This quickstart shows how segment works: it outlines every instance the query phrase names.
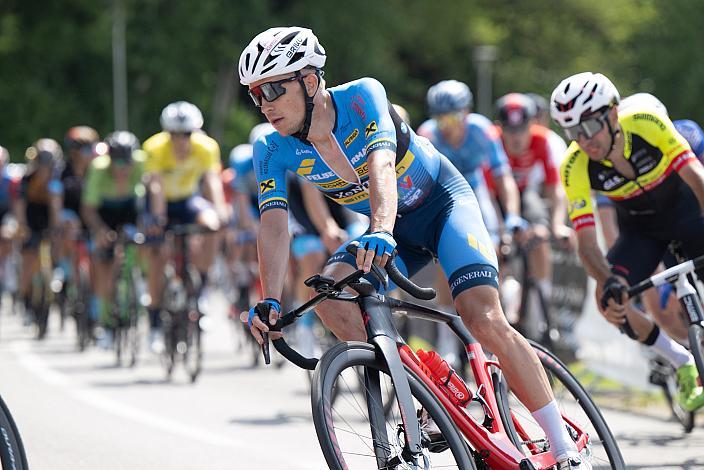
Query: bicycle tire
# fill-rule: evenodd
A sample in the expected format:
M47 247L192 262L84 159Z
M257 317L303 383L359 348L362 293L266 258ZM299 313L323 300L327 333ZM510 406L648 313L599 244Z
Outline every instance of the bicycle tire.
M336 345L324 354L314 373L311 399L314 424L322 452L330 469L340 470L348 468L348 463L340 446L338 437L347 435L342 433L338 436L333 418L332 400L333 388L337 380L345 370L359 366L383 374L389 374L385 364L378 358L373 345L359 342L344 342ZM412 371L406 368L406 374L414 397L433 419L445 438L447 449L452 453L444 456L453 458L458 468L469 469L476 468L469 449L453 423L438 400ZM375 455L370 446L365 444L372 454L363 457L374 459L378 468L392 468L379 463L379 455ZM379 434L371 424L367 423L366 433ZM386 420L384 415L376 419ZM430 457L426 447L425 456ZM347 460L354 454L348 453ZM384 427L388 429L388 422Z
M593 463L594 468L626 469L625 464L616 440L597 406L589 394L561 361L545 347L534 342L529 341L545 370L558 403L561 407L557 392L563 389L573 397L596 432L599 438L610 467L602 467ZM495 388L495 393L500 410L500 417L506 428L507 434L517 448L526 453L524 445L514 424L518 411L511 406L510 388L501 374L497 376L500 385ZM595 458L602 458L601 453ZM518 401L514 400L518 405L522 406ZM569 414L569 418L575 418Z
M0 468L4 469L27 470L28 466L27 458L23 443L18 429L14 420L6 404L0 396Z
M691 353L694 358L700 379L700 380L704 381L704 327L699 323L692 323L688 329L688 335L690 350Z

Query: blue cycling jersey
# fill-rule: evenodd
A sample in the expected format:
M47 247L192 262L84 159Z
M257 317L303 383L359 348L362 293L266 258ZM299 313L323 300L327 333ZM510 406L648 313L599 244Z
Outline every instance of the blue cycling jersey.
M678 132L687 140L696 156L701 162L704 158L704 133L699 125L695 122L691 120L675 120L673 123Z
M259 207L261 212L274 208L288 209L285 171L290 171L314 184L330 199L356 212L371 216L368 189L367 155L378 149L387 149L396 153L396 169L398 196L398 213L403 214L419 206L433 188L439 171L440 155L427 139L418 136L400 119L387 100L385 90L379 82L371 78L365 78L329 89L336 113L333 134L341 150L356 173L357 181L347 181L339 177L327 164L315 148L294 137L281 135L275 132L262 137L254 144L254 166L259 186Z
M483 115L472 113L465 118L465 138L456 148L445 141L438 128L436 120L430 119L424 122L418 129L418 133L429 138L433 145L450 160L475 190L485 183L481 170L482 164L487 164L494 176L500 176L510 172L510 166L500 138L494 130L492 123Z
M284 137L275 132L262 137L254 144L254 167L259 185L259 205L262 212L275 208L288 209L287 191L285 174L288 170L316 185L328 198L354 211L370 215L367 155L378 149L388 149L395 152L398 202L398 216L392 233L398 244L399 268L411 275L436 256L446 273L453 297L472 287L483 285L498 287L497 260L474 193L465 179L457 170L426 138L416 135L401 119L388 101L383 86L374 79L364 78L353 82L329 89L336 115L333 133L342 153L355 171L357 181L345 181L332 170L314 147L293 137ZM342 248L330 258L329 263L345 263L355 266L356 260Z

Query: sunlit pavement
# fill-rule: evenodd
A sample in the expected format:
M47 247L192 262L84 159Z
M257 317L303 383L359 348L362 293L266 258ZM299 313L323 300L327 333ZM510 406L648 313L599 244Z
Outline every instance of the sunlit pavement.
M72 321L68 320L64 332L58 332L58 316L51 317L48 339L41 342L35 341L30 330L22 326L20 317L5 311L0 319L0 392L10 407L24 439L31 468L36 470L91 469L236 469L247 468L318 469L326 468L311 421L307 379L304 372L291 366L250 369L248 354L236 354L237 335L226 317L224 299L213 293L210 327L204 338L206 348L204 370L196 384L190 384L183 368L176 368L172 382L165 382L165 373L157 357L144 350L135 368L115 367L114 353L93 348L85 353L76 352ZM650 410L646 413L603 410L617 437L630 468L704 468L704 434L701 423L690 435L684 435L677 423L668 420L664 410Z

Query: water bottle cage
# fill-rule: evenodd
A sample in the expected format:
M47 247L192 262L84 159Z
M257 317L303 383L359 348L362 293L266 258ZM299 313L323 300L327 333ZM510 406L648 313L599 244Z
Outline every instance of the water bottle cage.
M485 392L485 387L483 383L473 395L470 401L474 401L480 404L484 412L484 422L482 423L483 427L488 429L492 429L495 418L493 414L491 409L483 396Z

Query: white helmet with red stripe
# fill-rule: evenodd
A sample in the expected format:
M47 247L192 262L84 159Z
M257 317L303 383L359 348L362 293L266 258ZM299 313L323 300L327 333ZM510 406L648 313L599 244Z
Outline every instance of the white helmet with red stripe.
M242 85L249 85L254 82L264 79L301 70L309 65L318 69L324 66L326 59L325 51L314 34L310 29L298 27L279 27L270 29L257 35L243 51L239 60L239 77Z
M602 108L618 104L620 100L619 92L610 80L605 76L599 73L583 72L564 79L553 91L550 102L550 115L562 127L569 127L579 124L583 116L587 116Z

